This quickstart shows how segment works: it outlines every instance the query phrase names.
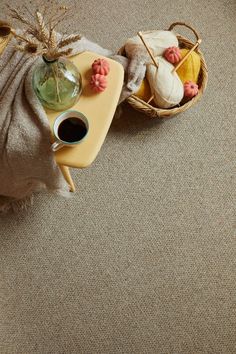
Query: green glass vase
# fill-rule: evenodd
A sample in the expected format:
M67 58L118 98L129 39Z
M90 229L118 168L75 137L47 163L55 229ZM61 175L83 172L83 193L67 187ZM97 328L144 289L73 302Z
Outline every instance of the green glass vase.
M82 79L80 74L76 66L69 60L65 58L59 58L55 60L48 60L43 56L43 61L35 67L33 74L33 87L36 94L39 99L44 107L57 111L62 111L67 109L73 106L78 100L82 90Z

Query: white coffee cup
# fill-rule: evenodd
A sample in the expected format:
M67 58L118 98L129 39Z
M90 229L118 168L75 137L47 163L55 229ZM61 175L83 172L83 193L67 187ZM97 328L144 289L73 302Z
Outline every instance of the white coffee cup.
M59 115L56 119L54 123L53 130L56 140L51 146L51 150L56 151L65 146L69 146L71 147L76 145L83 141L87 135L89 128L89 124L87 119L81 112L74 110L68 110ZM65 121L68 121L68 123L64 123L64 125L61 124Z

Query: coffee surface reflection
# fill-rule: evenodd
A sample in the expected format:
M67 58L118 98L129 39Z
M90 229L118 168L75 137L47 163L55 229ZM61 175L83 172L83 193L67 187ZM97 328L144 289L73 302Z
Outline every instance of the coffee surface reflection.
M66 142L73 143L82 140L86 134L88 129L87 128L86 124L80 119L76 117L71 117L62 121L59 126L58 131L58 136L61 140Z

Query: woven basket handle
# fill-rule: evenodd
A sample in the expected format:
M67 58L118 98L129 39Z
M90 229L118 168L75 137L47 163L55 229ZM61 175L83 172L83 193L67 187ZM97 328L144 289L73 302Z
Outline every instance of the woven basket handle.
M190 50L182 59L178 64L177 66L173 68L172 72L176 72L182 65L187 59L190 55L198 46L202 41L199 37L199 36L195 29L189 25L183 22L175 22L170 26L168 30L171 31L174 27L178 25L186 27L192 30L192 31L196 37L196 43Z
M198 42L200 38L196 30L191 26L183 22L174 22L176 23L172 23L169 28L168 30L171 31L174 27L178 25L178 26L182 26L186 27L192 31L196 37L196 39Z

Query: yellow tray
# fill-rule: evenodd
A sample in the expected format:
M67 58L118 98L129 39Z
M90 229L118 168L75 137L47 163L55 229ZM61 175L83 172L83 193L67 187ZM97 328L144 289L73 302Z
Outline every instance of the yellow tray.
M101 93L93 93L89 85L89 83L92 73L91 66L94 60L98 58L103 58L103 56L90 52L84 52L71 58L71 60L78 68L81 74L83 90L79 100L71 109L77 110L83 113L87 118L89 122L89 131L86 138L77 145L72 147L64 147L55 153L55 157L58 164L78 168L83 168L89 166L95 159L104 141L115 112L123 84L124 72L122 65L113 60L106 58L109 62L110 66L110 71L107 77L108 85L106 90ZM52 131L54 121L61 112L46 110L46 111ZM9 39L0 44L0 55L8 43L10 39L9 35ZM53 139L53 132L52 134L52 141Z
M71 58L72 62L77 66L81 74L83 90L78 102L74 106L70 108L82 112L87 118L89 122L89 131L85 139L75 146L63 148L55 153L57 163L71 167L81 168L86 167L92 163L96 157L105 139L116 109L123 84L124 71L122 65L121 65L113 60L106 58L109 62L110 66L110 71L107 77L108 86L104 92L94 94L90 87L89 83L92 73L91 66L95 59L99 58L103 58L102 56L91 52L84 52ZM51 127L51 129L56 118L61 112L58 112L46 110Z

